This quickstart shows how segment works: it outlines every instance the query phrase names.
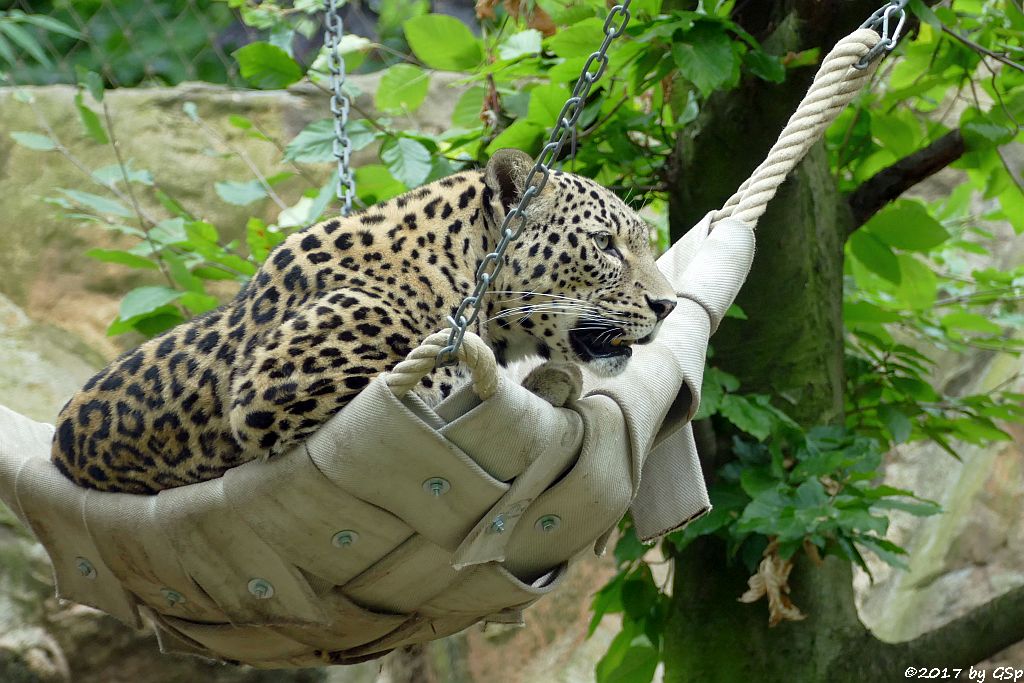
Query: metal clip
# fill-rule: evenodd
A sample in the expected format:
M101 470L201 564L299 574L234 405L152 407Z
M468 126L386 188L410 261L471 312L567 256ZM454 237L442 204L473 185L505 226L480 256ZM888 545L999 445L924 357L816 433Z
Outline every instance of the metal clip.
M901 35L907 19L905 7L909 0L893 0L888 4L878 9L859 28L875 30L879 32L881 36L879 42L868 51L853 67L859 70L864 70L881 54L891 51L896 45ZM891 29L892 18L893 14L898 14L895 29Z

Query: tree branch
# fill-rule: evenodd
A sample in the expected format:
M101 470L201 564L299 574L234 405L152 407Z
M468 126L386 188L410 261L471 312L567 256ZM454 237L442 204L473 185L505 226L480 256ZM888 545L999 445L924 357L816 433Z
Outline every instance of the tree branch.
M905 643L886 644L883 648L889 662L895 667L915 666L919 667L967 667L980 662L1023 640L1024 636L1024 586L1020 586L976 608L967 614Z
M959 130L953 130L925 147L903 158L872 176L851 193L847 200L854 219L849 229L850 234L866 222L876 213L916 184L929 177L956 161L965 153L966 149L963 137Z

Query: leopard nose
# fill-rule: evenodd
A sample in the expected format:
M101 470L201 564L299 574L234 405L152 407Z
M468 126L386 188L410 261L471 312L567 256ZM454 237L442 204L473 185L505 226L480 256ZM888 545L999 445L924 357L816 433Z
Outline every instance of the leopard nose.
M664 320L673 310L678 303L672 299L653 299L648 296L647 300L650 307L659 321Z

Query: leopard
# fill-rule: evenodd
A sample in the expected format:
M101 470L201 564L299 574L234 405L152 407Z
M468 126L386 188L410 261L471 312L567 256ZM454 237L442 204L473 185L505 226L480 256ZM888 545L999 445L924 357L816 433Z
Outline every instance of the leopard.
M380 374L391 369L431 333L449 327L448 319L476 284L478 271L518 217L523 229L504 254L470 330L482 338L502 366L535 357L578 382L580 366L601 377L619 374L626 368L635 344L648 344L677 303L673 287L656 266L648 222L610 190L586 177L552 169L539 193L530 177L533 160L521 150L498 150L482 168L457 172L345 217L336 217L287 235L232 300L140 344L95 374L58 413L50 461L72 482L88 489L144 495L213 479L246 462L276 457L301 444ZM425 376L415 393L432 407L468 380L460 365L443 365ZM527 211L504 220L518 206L529 183L534 195Z

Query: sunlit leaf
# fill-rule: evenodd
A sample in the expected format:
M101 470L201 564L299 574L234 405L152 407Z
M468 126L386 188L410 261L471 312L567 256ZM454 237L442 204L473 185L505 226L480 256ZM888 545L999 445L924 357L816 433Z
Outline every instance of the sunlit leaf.
M403 24L406 38L413 52L419 60L429 67L442 70L461 71L471 69L479 64L483 59L483 49L480 40L473 36L468 27L456 18L450 16L437 14L428 14L410 19Z
M300 80L304 73L302 67L281 48L266 42L253 42L232 53L239 63L241 75L253 86L263 89L277 89L284 88Z

